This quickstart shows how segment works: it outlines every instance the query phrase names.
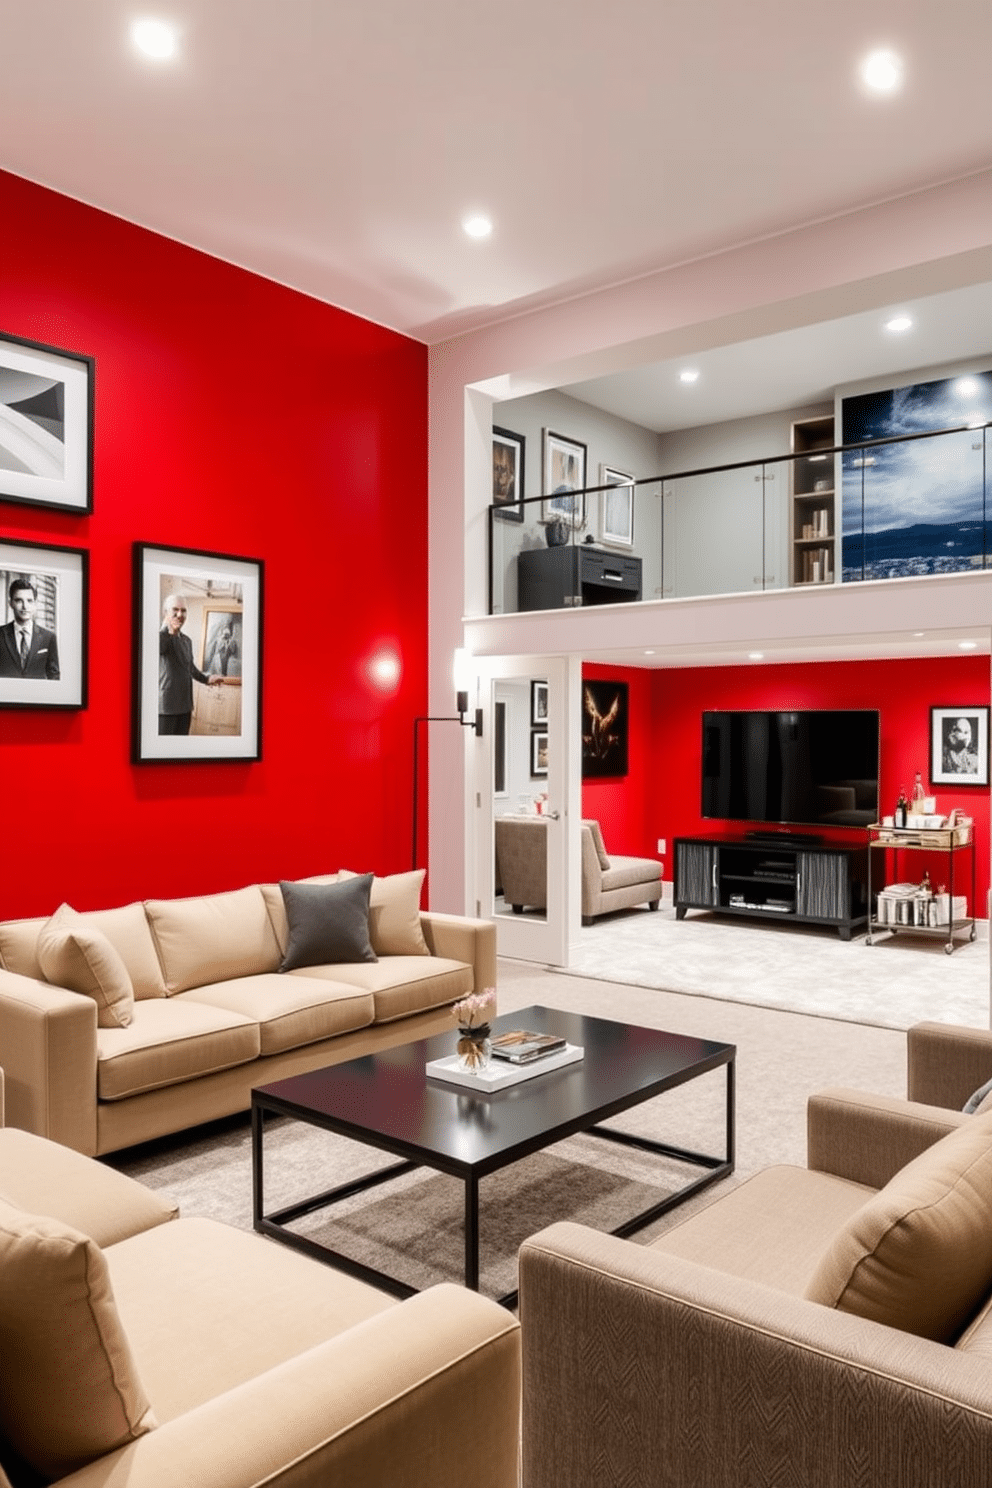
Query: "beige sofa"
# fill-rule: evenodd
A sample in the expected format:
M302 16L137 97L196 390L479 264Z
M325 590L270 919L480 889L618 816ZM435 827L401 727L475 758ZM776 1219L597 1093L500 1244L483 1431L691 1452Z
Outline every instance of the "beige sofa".
M607 854L598 821L587 820L581 826L581 911L583 924L588 926L600 915L647 903L651 909L657 909L662 893L662 864L656 860ZM503 896L517 914L527 908L545 908L547 903L547 821L540 817L507 816L495 819L496 876Z
M519 1415L519 1326L506 1310L466 1289L443 1284L400 1302L288 1248L205 1219L177 1219L174 1205L97 1161L18 1129L0 1132L0 1488L55 1481L69 1488L256 1488L277 1483L285 1488L513 1488L517 1482Z
M264 884L197 898L147 901L75 917L76 939L87 937L127 982L129 1023L118 1026L113 1007L99 1009L94 995L47 981L38 955L46 919L0 923L0 1055L7 1074L7 1122L90 1154L102 1154L248 1108L253 1086L452 1029L451 1005L466 993L496 986L495 926L490 921L418 912L422 872L374 880L367 926L377 960L307 966L279 973L290 934L280 885ZM335 874L305 884L332 884Z
M992 1114L964 1115L960 1107L992 1073L992 1032L922 1024L909 1038L909 1102L829 1090L808 1103L808 1168L772 1168L741 1184L649 1245L638 1245L572 1224L557 1224L528 1239L521 1250L520 1299L524 1354L523 1425L525 1488L599 1488L618 1483L737 1488L743 1483L808 1488L978 1488L989 1481L992 1452Z

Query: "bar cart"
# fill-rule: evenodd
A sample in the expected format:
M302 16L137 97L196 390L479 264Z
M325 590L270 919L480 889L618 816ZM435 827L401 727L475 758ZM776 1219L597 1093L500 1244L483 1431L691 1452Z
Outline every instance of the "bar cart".
M951 954L955 948L955 938L964 936L973 941L976 937L975 911L976 877L973 825L969 823L947 827L897 828L876 823L868 826L868 904L869 912L867 944L874 944L874 932L906 933L943 939L945 954ZM887 902L886 908L894 912L891 918L880 919L879 895L885 896L887 854L892 852L894 873L897 879L904 853L945 853L947 860L946 918L940 896L925 900L912 896L901 900L897 897ZM970 856L970 897L965 899L965 914L955 913L955 879L960 883L962 870L967 871L967 865L959 861L962 853ZM873 879L879 879L878 889L873 890ZM881 853L880 864L875 853Z

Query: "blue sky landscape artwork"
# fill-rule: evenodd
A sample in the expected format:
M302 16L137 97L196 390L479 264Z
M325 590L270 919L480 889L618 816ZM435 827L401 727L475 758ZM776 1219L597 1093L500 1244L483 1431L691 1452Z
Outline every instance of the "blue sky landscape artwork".
M985 467L992 450L991 430L982 427L992 420L992 370L849 397L842 400L842 444L950 430L955 432L845 454L842 458L843 582L965 570L984 567L986 551L992 552L992 489L992 470Z

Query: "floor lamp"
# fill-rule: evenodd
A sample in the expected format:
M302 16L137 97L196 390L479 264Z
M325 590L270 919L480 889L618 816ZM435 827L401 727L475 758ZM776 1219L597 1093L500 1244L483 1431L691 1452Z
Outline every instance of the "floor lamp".
M419 765L419 749L420 725L436 722L454 722L463 727L473 728L476 737L483 737L483 709L475 708L473 717L468 717L468 691L460 688L456 693L457 715L419 716L413 720L413 794L411 867L417 869L418 835ZM460 665L460 660L456 652L456 675Z

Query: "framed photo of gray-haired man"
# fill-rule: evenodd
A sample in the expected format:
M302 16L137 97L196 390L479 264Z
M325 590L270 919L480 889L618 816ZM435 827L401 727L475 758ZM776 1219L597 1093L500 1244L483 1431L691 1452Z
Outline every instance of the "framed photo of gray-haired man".
M0 541L0 708L79 709L87 706L87 648L88 552L76 548L50 547L27 541Z
M262 561L203 551L136 543L134 547L134 625L132 703L132 760L184 762L255 760L261 759L262 625Z

